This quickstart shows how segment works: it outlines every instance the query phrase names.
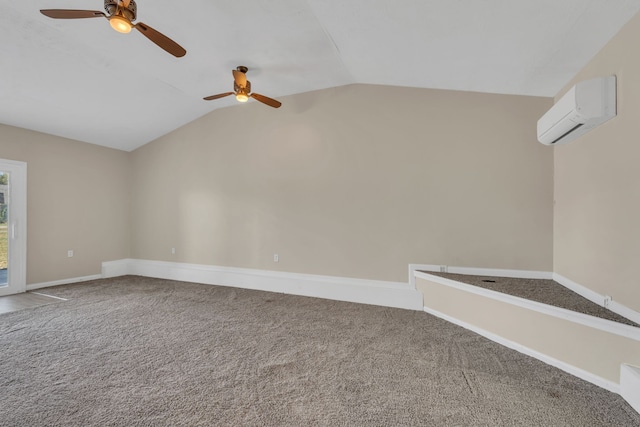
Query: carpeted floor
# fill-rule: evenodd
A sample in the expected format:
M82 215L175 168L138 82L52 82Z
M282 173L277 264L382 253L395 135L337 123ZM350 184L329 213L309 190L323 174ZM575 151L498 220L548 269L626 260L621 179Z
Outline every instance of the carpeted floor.
M535 301L555 306L628 325L640 327L638 324L603 307L590 301L569 289L552 280L508 278L502 277L467 275L424 271L426 273L446 278L460 282Z
M0 315L0 426L310 426L418 426L640 426L640 415L618 396L426 313L278 294L129 276L46 289L47 293L70 301Z

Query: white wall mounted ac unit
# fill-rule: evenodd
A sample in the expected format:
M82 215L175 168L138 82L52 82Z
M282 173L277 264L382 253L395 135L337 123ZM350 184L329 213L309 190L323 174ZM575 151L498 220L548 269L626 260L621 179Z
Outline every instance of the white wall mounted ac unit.
M606 76L579 82L574 86L546 113L538 120L537 127L538 140L544 145L556 145L568 143L598 126L616 116L616 76Z

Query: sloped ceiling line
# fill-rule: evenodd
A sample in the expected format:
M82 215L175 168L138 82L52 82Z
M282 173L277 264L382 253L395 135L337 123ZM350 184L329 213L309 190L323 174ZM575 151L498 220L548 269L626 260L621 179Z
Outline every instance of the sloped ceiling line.
M256 0L248 3L201 0L137 0L138 19L175 40L188 51L184 58L174 58L136 32L125 35L114 32L105 20L88 19L56 20L41 15L39 9L79 9L102 10L103 0L13 0L4 3L0 23L0 123L130 151L216 109L236 105L233 98L204 102L201 97L230 90L231 70L238 65L248 65L250 79L259 91L277 99L288 95L356 83L472 91L553 97L640 9L638 0L521 0L448 1L442 0Z

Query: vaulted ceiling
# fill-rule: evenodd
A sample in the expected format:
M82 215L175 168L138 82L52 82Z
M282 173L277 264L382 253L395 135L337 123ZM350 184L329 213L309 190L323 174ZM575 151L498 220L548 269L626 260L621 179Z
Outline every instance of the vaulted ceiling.
M174 39L188 51L182 59L169 55L136 31L123 35L112 30L107 19L52 19L40 14L39 9L75 9L104 10L103 0L13 0L4 2L0 16L0 123L16 126L129 151L214 110L236 104L233 97L206 102L202 97L233 90L232 68L246 64L254 91L277 99L287 95L355 83L375 84L553 97L640 9L638 0L260 0L246 1L214 0L137 0L138 20Z

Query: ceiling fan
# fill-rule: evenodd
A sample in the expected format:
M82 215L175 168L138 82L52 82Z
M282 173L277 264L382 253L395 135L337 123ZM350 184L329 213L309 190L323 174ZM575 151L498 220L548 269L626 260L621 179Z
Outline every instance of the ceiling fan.
M246 78L246 73L249 69L245 66L238 66L236 70L232 70L234 78L234 91L210 96L203 98L205 100L212 100L222 98L231 95L235 95L237 100L240 102L247 102L250 96L256 100L274 108L279 108L282 104L278 101L260 94L255 93L251 93L251 83Z
M169 38L145 24L141 22L133 23L136 19L137 15L137 8L135 0L104 0L104 8L107 14L101 11L58 9L48 9L40 10L41 13L51 18L60 19L74 19L103 17L109 20L111 27L115 30L121 33L129 33L134 27L150 40L169 53L177 57L181 57L186 54L186 50Z

